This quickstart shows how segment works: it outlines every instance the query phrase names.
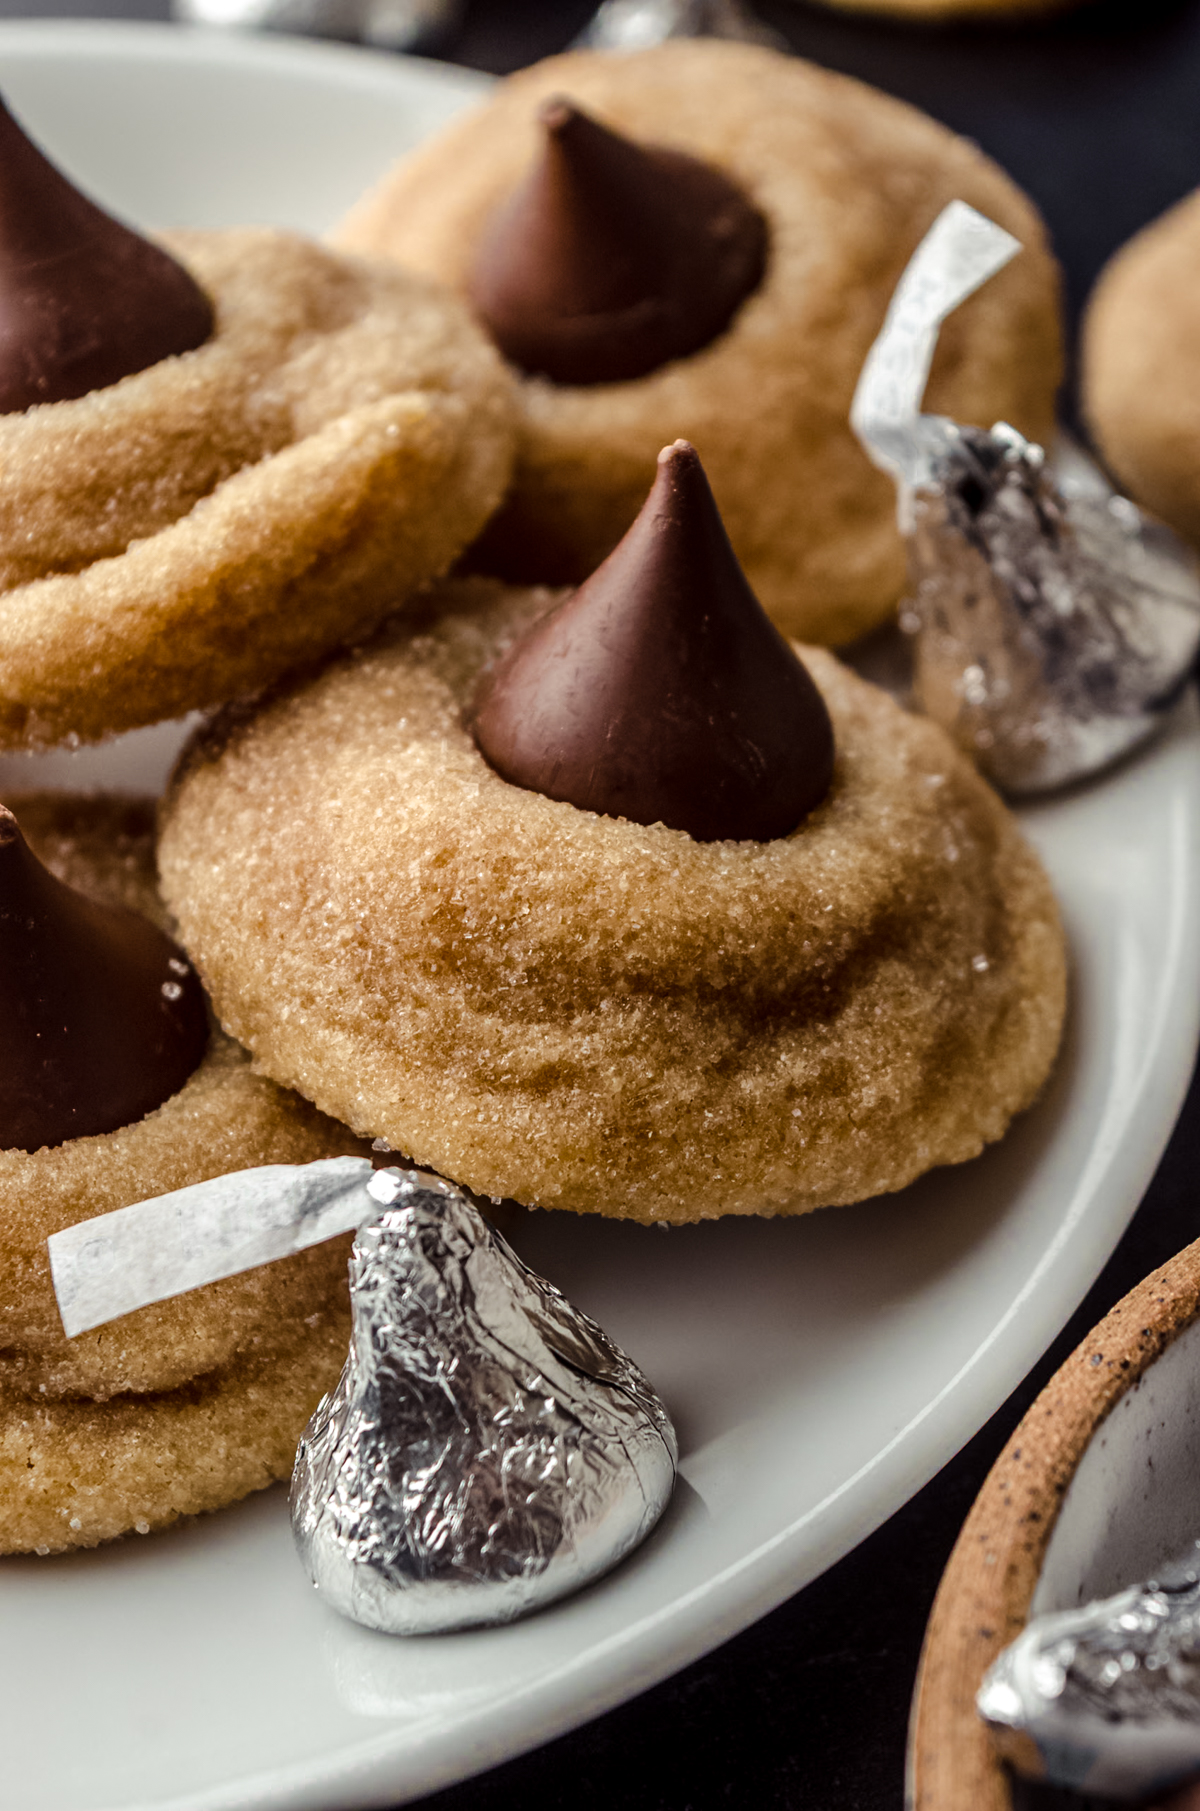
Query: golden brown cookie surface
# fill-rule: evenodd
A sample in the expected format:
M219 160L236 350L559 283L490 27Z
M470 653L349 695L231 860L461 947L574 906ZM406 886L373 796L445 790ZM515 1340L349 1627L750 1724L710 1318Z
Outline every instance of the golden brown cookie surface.
M458 302L422 279L334 254L288 233L248 231L176 234L169 242L215 300L218 324L211 341L87 396L0 418L0 746L48 744L73 735L89 740L241 695L361 632L452 561L491 514L507 482L511 443L509 384L498 359Z
M1038 440L1050 432L1060 367L1057 273L1035 210L1010 181L972 146L912 109L854 81L757 47L710 40L677 40L652 50L614 55L578 52L548 60L504 82L492 100L408 158L355 208L337 236L348 247L386 254L462 289L487 215L517 182L535 153L537 104L552 94L565 93L622 133L699 156L732 176L767 218L771 243L766 279L711 346L637 381L578 388L527 378L519 384L520 438L514 491L486 538L483 554L511 576L560 582L581 580L625 531L647 493L660 447L680 435L698 447L739 559L763 603L785 630L806 640L845 642L881 621L900 593L905 569L892 485L868 463L847 425L853 387L903 265L943 205L959 196L1014 231L1028 249L946 322L926 406L984 426L1004 417Z
M179 1390L150 1395L125 1395L99 1405L84 1398L56 1400L0 1395L0 1552L53 1552L96 1545L130 1531L145 1533L188 1515L215 1510L290 1474L298 1439L322 1395L334 1385L345 1359L350 1325L348 1306L332 1299L266 1357L253 1352Z
M45 1240L55 1230L221 1173L271 1162L299 1163L363 1151L347 1130L251 1070L247 1054L216 1030L206 1057L184 1087L143 1120L114 1132L32 1152L0 1150L0 1550L92 1544L145 1520L150 1526L231 1500L281 1474L283 1429L293 1445L319 1393L333 1383L345 1353L347 1240L333 1241L284 1261L147 1308L67 1341L51 1286ZM53 873L92 897L165 917L153 878L153 803L145 800L9 794L28 840Z
M931 722L911 717L818 650L804 654L832 715L839 754L830 796L792 835L767 843L698 843L682 832L600 817L504 783L483 761L462 722L481 667L549 598L478 581L440 587L413 628L400 627L248 721L230 718L186 760L166 805L160 856L164 890L225 1023L252 1048L260 1065L330 1110L482 1193L582 1211L680 1221L732 1212L797 1211L899 1188L931 1165L973 1157L1037 1093L1056 1051L1065 995L1063 940L1047 879L1005 809Z
M1083 337L1083 402L1089 424L1108 465L1133 496L1193 542L1200 541L1200 273L1200 196L1197 192L1139 233L1117 253L1102 273L1088 306Z
M189 1083L147 1119L117 1132L35 1152L0 1151L0 1392L54 1397L84 1395L100 1401L121 1393L170 1390L253 1349L270 1356L307 1316L320 1311L342 1290L349 1241L332 1241L274 1264L153 1305L68 1341L64 1336L50 1279L45 1239L64 1227L214 1176L267 1163L303 1163L330 1156L363 1152L346 1130L252 1071L245 1052L216 1032L209 1053Z

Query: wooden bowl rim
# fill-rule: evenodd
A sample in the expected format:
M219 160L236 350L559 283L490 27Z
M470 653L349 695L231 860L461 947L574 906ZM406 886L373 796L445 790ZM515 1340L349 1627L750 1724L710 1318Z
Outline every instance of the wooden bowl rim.
M963 1527L942 1578L927 1627L914 1694L908 1754L907 1807L917 1811L1013 1811L1008 1779L973 1705L976 1692L991 1661L1024 1627L1047 1545L1064 1496L1092 1436L1119 1401L1181 1332L1200 1316L1200 1238L1155 1271L1125 1296L1072 1353L1035 1401L992 1468Z

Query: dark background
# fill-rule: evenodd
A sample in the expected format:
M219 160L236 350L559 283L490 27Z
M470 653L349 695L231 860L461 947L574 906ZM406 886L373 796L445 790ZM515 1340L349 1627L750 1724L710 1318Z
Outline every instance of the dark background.
M727 1807L779 1811L901 1811L906 1721L925 1620L957 1532L996 1454L1053 1370L1122 1294L1200 1233L1200 1086L1194 1082L1169 1149L1127 1235L1077 1314L1022 1387L952 1463L856 1551L757 1625L637 1700L527 1756L422 1801L425 1811L551 1811L713 1811ZM926 109L993 155L1042 207L1065 269L1068 312L1074 324L1102 263L1134 231L1200 182L1200 0L1104 0L1043 21L938 28L874 21L785 0L761 0L756 11L802 55L875 84ZM476 0L434 48L445 58L501 74L566 46L594 10L586 0ZM0 15L168 17L168 0L0 0Z

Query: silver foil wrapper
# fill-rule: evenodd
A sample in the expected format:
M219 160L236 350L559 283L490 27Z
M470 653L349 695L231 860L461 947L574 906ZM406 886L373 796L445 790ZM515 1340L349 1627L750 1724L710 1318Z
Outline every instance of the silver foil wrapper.
M1012 795L1044 791L1101 769L1150 736L1177 702L1191 674L1200 642L1200 586L1194 558L1169 530L1153 524L1079 456L1061 477L1052 472L1041 449L1001 423L989 432L944 421L943 447L931 460L930 485L912 496L909 544L911 595L901 609L901 626L915 636L914 695L919 707L943 725L995 783Z
M864 364L851 419L870 456L897 481L899 522L908 539L911 593L901 610L901 624L914 638L914 702L945 727L994 782L1013 795L1036 793L1096 772L1156 731L1186 685L1200 645L1200 578L1194 557L1170 531L1150 521L1081 454L1071 453L1052 469L1043 451L1003 423L985 431L918 412L938 329L947 314L1015 253L1015 240L958 201L940 215L900 280L884 329Z
M353 1331L350 1355L340 1383L314 1414L299 1448L292 1486L293 1530L302 1559L320 1593L348 1618L387 1633L417 1634L506 1622L569 1593L610 1568L648 1534L671 1496L678 1450L668 1413L642 1374L593 1322L522 1262L455 1186L421 1173L385 1171L395 1186L395 1205L357 1237L351 1264Z
M784 38L756 17L741 0L605 0L576 42L577 47L612 50L640 50L676 37L710 36L758 43L781 49L787 48Z
M1020 1771L1036 1772L1051 1783L1110 1798L1139 1798L1162 1791L1200 1770L1200 1586L1194 1552L1186 1562L1164 1570L1157 1579L1083 1608L1036 1618L992 1665L977 1695L977 1706L1002 1752Z
M172 0L172 16L181 22L241 30L271 30L362 42L382 49L407 50L432 40L455 24L461 11L460 0Z

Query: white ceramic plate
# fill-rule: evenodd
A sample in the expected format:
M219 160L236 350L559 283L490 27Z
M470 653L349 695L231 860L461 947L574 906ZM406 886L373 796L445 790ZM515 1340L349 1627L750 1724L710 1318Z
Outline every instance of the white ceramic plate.
M1171 1128L1194 1059L1200 996L1200 726L1190 704L1165 740L1105 781L1024 815L1057 885L1072 943L1075 991L1067 1046L1047 1099L984 1159L875 1204L794 1221L712 1224L670 1233L537 1214L518 1237L524 1252L626 1345L657 1382L679 1422L684 1480L666 1522L630 1564L583 1595L509 1630L400 1642L368 1634L329 1614L306 1587L292 1553L282 1491L164 1535L62 1560L6 1560L0 1570L0 1694L5 1802L29 1811L367 1806L409 1798L538 1743L649 1685L747 1624L844 1554L946 1461L1016 1384L1081 1298L1134 1210ZM282 41L239 42L144 26L0 25L0 83L43 140L108 202L149 224L266 220L324 229L395 154L480 89L479 79L425 65ZM115 779L156 782L175 732L151 732L98 760ZM71 778L95 776L97 757L55 759ZM20 784L24 762L0 762L0 785Z

